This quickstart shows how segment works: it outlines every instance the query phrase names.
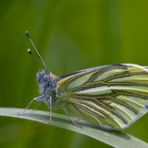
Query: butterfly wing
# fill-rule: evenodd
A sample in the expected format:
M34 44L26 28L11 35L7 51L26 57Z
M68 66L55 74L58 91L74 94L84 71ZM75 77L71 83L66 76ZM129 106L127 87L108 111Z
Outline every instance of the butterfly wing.
M118 65L109 65L91 68L77 72L68 76L62 78L57 82L57 86L56 88L58 96L61 98L63 105L64 109L70 114L85 122L95 126L99 126L103 128L114 129L122 129L128 127L132 123L143 115L147 112L148 104L148 70L144 67L138 65L132 64L120 64Z

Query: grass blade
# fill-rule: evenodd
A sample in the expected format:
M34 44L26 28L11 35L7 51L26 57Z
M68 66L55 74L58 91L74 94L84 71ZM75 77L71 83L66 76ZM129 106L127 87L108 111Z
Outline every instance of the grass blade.
M45 124L46 124L62 128L79 133L90 137L114 147L121 147L121 148L126 146L126 148L130 147L131 148L137 148L141 147L144 148L148 148L148 144L145 142L130 135L122 133L123 132L110 132L98 129L96 129L89 127L77 127L71 123L68 118L64 115L57 114L53 113L52 116L52 122L50 122L50 116L49 112L42 111L36 110L26 110L24 114L24 109L12 108L0 108L0 116L2 116L18 118L24 119L31 120Z

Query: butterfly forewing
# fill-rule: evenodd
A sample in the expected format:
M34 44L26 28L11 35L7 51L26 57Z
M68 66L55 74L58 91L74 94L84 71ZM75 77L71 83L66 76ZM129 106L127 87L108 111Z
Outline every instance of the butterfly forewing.
M92 125L99 126L103 128L118 129L126 128L132 123L147 112L148 98L148 73L147 69L141 66L132 64L122 64L118 65L110 65L82 70L66 77L60 79L57 83L57 93L63 101L63 105L69 114Z

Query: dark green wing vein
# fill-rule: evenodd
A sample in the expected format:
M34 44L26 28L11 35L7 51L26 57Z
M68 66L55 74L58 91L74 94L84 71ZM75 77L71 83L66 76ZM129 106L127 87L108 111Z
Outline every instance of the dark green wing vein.
M146 106L148 106L148 70L142 66L131 64L121 64L119 65L111 65L83 70L75 74L69 76L68 78L59 80L59 85L57 81L57 93L60 98L63 99L63 103L72 104L77 106L79 113L84 115L79 117L91 124L98 124L104 127L115 129L120 129L128 127L132 123L143 115L147 112ZM79 116L75 112L71 111L74 116Z
M95 71L92 75L84 84L86 84L94 82L97 78L98 76L104 73L110 71L108 70L112 71L111 70L119 68L120 70L116 72L116 75L120 75L118 76L127 74L127 71L126 66L122 65L109 65L111 66L107 66L101 69ZM110 77L112 77L111 75ZM122 71L124 72L121 72Z
M132 86L130 87L134 86L132 87L138 86L136 87L140 86L138 87L143 86L148 87L148 83L140 82L129 82L131 81L127 82L106 82L100 81L102 82L96 82L84 85L81 85L81 86L70 89L69 88L69 92L75 92L85 90L90 88L94 88L103 86L107 85L108 86L117 86L122 87L122 86L126 87L127 86Z
M116 105L119 105L125 108L124 110L126 111L126 109L127 109L135 114L135 115L139 113L139 109L142 107L144 107L145 102L146 102L148 101L142 98L138 98L135 94L134 97L131 93L128 97L128 95L111 95L113 94L109 95L105 95L101 96L97 95L76 95L78 94L70 96L72 97L79 100L94 101L94 100L98 102L100 101L101 104L102 100L104 104L108 105L109 108L112 103L116 103ZM108 102L110 103L107 103Z
M102 125L106 126L105 125L107 126L105 127L110 127L114 128L111 123L112 122L108 121L108 117L107 119L103 114L99 113L101 112L97 113L89 108L88 106L83 105L76 103L78 104L73 103L69 103L69 105L68 103L66 107L65 105L67 111L71 113L74 113L75 111L75 117L76 115L78 119L81 119L81 121L84 120L86 124L88 124L93 127L93 126L98 127L98 124L101 129ZM90 124L93 123L95 124ZM79 120L77 121L79 122Z
M112 90L112 93L104 94L100 95L92 94L82 94L70 93L71 98L72 97L75 97L79 99L84 98L90 98L103 99L101 98L106 99L109 97L115 97L119 95L132 96L136 98L140 98L144 100L148 100L148 96L146 93L144 96L144 93L142 94L138 92L134 92L122 90L118 91L116 90Z
M95 104L93 104L90 102L81 101L77 101L77 103L76 103L71 100L70 104L71 103L73 102L73 105L74 103L77 107L77 111L82 112L83 114L84 117L85 115L85 120L88 119L89 119L89 121L93 122L94 126L95 125L99 124L101 126L103 121L104 124L104 121L107 125L105 126L109 126L113 128L115 127L113 126L120 127L120 122L123 122L119 119L121 118L116 118L118 119L114 120L114 115L111 114L111 113L100 107L97 107L96 109ZM78 114L77 116L79 116Z
M122 64L117 64L119 65L113 65L99 66L94 68L90 68L85 70L81 70L80 72L74 72L74 74L68 75L66 76L70 78L69 79L65 81L62 85L62 88L67 88L65 89L70 88L68 89L73 88L73 86L74 84L74 87L79 86L86 83L90 81L89 79L96 80L94 79L98 77L96 76L102 75L104 73L109 71L110 70L117 69L117 68L123 71L127 71L127 66ZM64 78L66 78L64 75L59 81ZM118 71L117 72L118 74Z

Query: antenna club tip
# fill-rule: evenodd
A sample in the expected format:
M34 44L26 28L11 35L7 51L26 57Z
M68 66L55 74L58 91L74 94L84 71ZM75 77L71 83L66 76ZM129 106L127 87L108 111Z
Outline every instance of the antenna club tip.
M30 36L29 31L25 31L25 35L29 38Z
M27 51L27 53L32 54L32 52L30 48L28 48Z

